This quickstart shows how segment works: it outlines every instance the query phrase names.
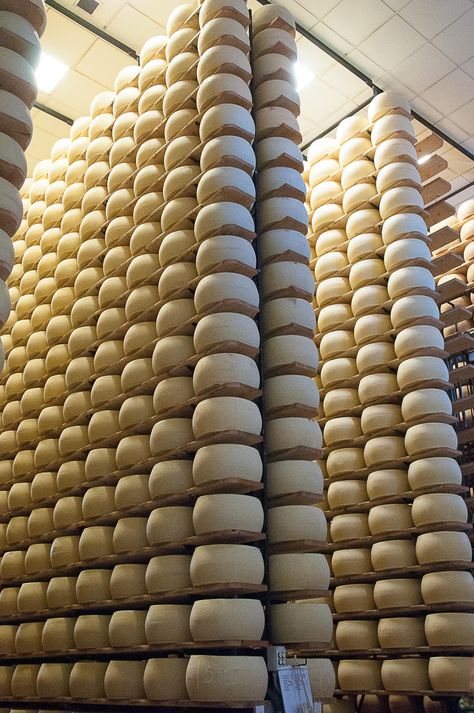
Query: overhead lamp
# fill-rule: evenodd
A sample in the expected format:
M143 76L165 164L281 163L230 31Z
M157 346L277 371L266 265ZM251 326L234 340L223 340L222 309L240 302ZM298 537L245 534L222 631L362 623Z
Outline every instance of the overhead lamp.
M47 93L51 93L65 75L69 69L68 65L46 53L42 51L39 64L35 74L39 90Z
M313 80L315 75L305 66L298 62L294 63L294 71L296 82L296 90L301 91L305 87Z

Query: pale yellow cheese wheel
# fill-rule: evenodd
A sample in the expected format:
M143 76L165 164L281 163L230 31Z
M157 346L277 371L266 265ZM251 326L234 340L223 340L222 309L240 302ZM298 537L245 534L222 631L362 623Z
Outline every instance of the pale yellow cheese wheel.
M369 548L354 548L352 549L345 549L337 550L333 553L331 565L334 576L339 577L345 577L349 575L361 574L372 571L371 552Z
M256 434L260 434L262 423L260 412L253 402L237 397L219 397L211 399L206 399L198 404L193 415L192 423L195 439L203 438L213 433L229 430Z
M111 615L82 615L77 618L74 629L74 638L75 648L87 650L88 649L110 647L109 626L111 619Z
M44 651L59 651L75 648L74 639L74 633L75 619L67 617L46 619L42 633L42 645Z
M384 542L377 542L372 547L371 555L373 567L375 571L381 571L389 569L396 569L417 565L417 558L415 552L415 544L410 540L392 540Z
M200 448L196 454L193 465L193 478L196 484L213 480L219 480L225 477L246 479L260 481L262 473L262 465L259 453L255 448L237 444L215 444Z
M323 334L342 326L344 322L350 321L353 317L353 313L350 305L343 303L336 303L321 308L318 319L318 326L319 332Z
M433 690L441 692L458 691L467 691L469 688L469 681L472 659L469 657L440 657L436 656L429 659L428 672L431 685Z
M339 621L336 626L335 635L336 643L339 650L344 651L348 651L360 649L368 649L379 648L379 642L377 634L377 620L348 620L346 621Z
M48 582L26 582L21 585L18 594L17 605L18 603L18 612L22 613L45 610L49 606L47 603L47 596Z
M85 480L85 466L84 461L70 461L62 464L59 468L57 476L57 481L58 491L63 491L80 484Z
M190 568L190 574L193 585L210 584L215 584L223 582L232 582L261 583L263 576L263 561L261 553L257 548L247 545L204 545L196 548L192 557Z
M328 473L330 477L336 476L359 470L365 467L364 452L362 448L339 448L329 452L326 463Z
M388 532L406 529L413 527L413 521L411 513L411 506L404 504L385 504L372 507L369 512L368 521L371 534L376 535Z
M110 590L111 598L116 599L126 598L146 594L145 576L147 567L145 564L122 564L114 567L110 580Z
M63 536L61 537L56 537L53 541L50 552L51 558L51 563L53 567L60 567L74 563L79 562L81 558L79 536Z
M328 605L323 603L303 602L293 602L273 605L271 611L272 634L277 643L292 643L299 641L311 642L316 647L327 645L331 642L333 630L332 614Z
M72 697L80 699L92 697L103 698L105 695L104 682L105 674L108 664L107 662L89 661L79 661L74 663L70 676L70 692Z
M428 666L428 660L418 658L404 659L400 658L398 659L387 659L382 662L381 674L383 683L386 690L397 691L410 691L425 690L429 689Z
M336 416L344 412L360 405L357 389L347 388L331 389L324 397L323 404L324 413L326 417Z
M111 596L110 591L110 586L111 574L110 570L102 569L89 569L80 572L76 583L76 595L78 603L85 603L109 600Z
M382 405L374 405L366 407L363 411L361 417L361 427L364 434L369 435L379 430L392 428L398 425L403 421L402 412L400 406L396 404L384 404Z
M433 562L468 561L470 558L470 554L468 554L469 540L466 534L462 532L453 532L443 531L423 534L418 536L416 544L416 555L420 564L427 564Z
M0 606L2 613L4 615L18 613L17 600L19 588L10 587L6 587L2 589L0 596Z
M370 500L374 500L392 495L396 495L407 492L410 488L407 476L407 471L403 469L386 469L382 470L377 470L370 473L367 479L367 490Z
M113 553L112 539L115 528L108 526L94 526L85 528L82 532L78 543L80 559L85 561L99 557L108 555Z
M14 667L11 682L11 693L14 698L21 698L26 696L31 697L37 697L37 685L36 687L37 678L40 668L40 664L19 664Z
M331 519L330 528L331 541L336 542L340 542L348 540L354 540L359 538L368 537L370 533L367 520L367 515L363 513L346 513L341 515L337 515Z
M153 593L178 590L192 586L190 575L190 569L191 557L187 555L161 555L163 556L153 557L148 563L145 580L148 593Z
M427 452L433 449L444 448L456 450L458 442L456 433L451 425L440 423L432 423L428 424L420 424L410 427L407 431L405 437L405 443L408 454L411 455Z
M194 641L216 641L234 638L249 638L255 640L261 639L264 627L263 607L257 600L241 599L232 601L225 599L198 600L193 606L187 621L183 619L182 626L187 626Z
M375 609L375 604L373 594L374 584L358 584L348 584L335 587L333 597L333 601L336 612L340 613L360 611L365 611Z
M269 565L270 585L272 590L279 591L287 591L305 589L327 589L329 585L330 573L329 566L324 555L311 553L303 554L291 554L271 555Z
M153 427L149 440L149 448L153 456L161 456L168 452L178 451L194 441L197 434L193 433L193 426L190 418L169 418L156 423Z
M358 374L356 360L348 357L338 357L325 362L322 366L320 373L321 381L324 388L332 387L340 382L343 382L350 379Z
M192 474L193 465L192 461L182 460L174 460L172 461L163 461L155 465L152 470L150 475L149 484L150 494L151 498L156 498L176 492L174 491L186 490L194 485Z
M37 692L40 697L48 697L53 698L69 696L69 679L73 664L63 663L42 663L37 676Z
M192 512L192 521L195 532L198 535L210 532L215 532L227 530L244 530L252 532L260 532L263 527L263 510L260 502L257 498L250 496L233 494L223 495L212 495L202 496L197 499ZM162 515L167 508L162 508L153 512Z
M48 543L36 543L28 547L25 558L25 570L27 574L32 574L44 571L51 568L50 551L51 545Z
M351 441L361 436L362 436L361 423L361 419L357 417L347 416L342 416L328 420L323 429L325 445L330 446L337 445L345 441Z
M470 572L454 571L442 571L429 573L424 575L421 582L421 590L423 601L427 604L433 604L455 602L471 602L474 597L474 580Z
M169 541L179 541L194 536L195 533L193 523L193 508L181 506L158 508L150 513L146 527L146 536L150 545L157 544Z
M381 675L381 661L373 659L365 659L355 660L352 659L348 660L340 660L337 673L338 677L339 686L345 690L349 691L372 690L378 690L383 689L383 685Z
M432 486L438 484L445 484L452 483L460 486L462 480L461 471L459 465L454 459L450 458L437 457L435 458L426 458L417 460L409 465L408 476L410 487L414 490Z
M413 648L427 645L425 634L425 620L421 617L395 617L387 619L380 619L377 632L381 647L385 649L396 648Z
M145 629L145 620L147 612L142 610L123 610L121 611L115 611L112 615L109 626L109 636L112 647L123 647L141 645L146 644Z
M268 684L268 675L265 660L259 657L239 656L222 656L194 655L190 658L186 673L186 686L190 699L197 700L215 701L224 700L239 700L242 696L250 700L263 700ZM232 676L227 675L232 669Z

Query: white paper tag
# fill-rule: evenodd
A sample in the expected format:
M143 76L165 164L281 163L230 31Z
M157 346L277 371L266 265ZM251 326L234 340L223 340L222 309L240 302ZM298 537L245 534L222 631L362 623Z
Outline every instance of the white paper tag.
M281 690L285 713L313 713L313 699L307 666L292 666L283 668L278 671L278 676Z

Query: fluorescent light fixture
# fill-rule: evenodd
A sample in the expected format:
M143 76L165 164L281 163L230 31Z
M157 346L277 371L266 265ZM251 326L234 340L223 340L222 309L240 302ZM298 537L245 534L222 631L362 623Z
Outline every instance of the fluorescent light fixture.
M44 52L42 52L39 64L36 73L35 72L39 90L50 94L60 81L65 75L69 69L67 65L61 61L51 56Z
M315 75L306 67L297 61L294 65L294 72L296 80L296 90L300 91L306 86L313 80Z
M431 153L432 154L427 154L419 158L417 162L420 166L421 165L425 163L430 159L433 154Z

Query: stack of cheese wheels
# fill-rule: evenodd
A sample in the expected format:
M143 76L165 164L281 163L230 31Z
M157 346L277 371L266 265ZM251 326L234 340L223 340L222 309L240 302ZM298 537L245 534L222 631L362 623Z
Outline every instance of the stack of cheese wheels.
M284 8L269 6L255 11L253 26L256 141L259 244L263 335L262 352L265 417L266 451L271 460L267 467L267 479L269 502L267 538L273 550L269 565L270 587L275 591L288 594L288 600L298 599L297 590L307 590L306 596L321 596L328 587L329 571L324 555L317 552L317 543L326 541L327 528L324 513L313 505L322 497L322 473L317 461L322 443L321 431L315 420L319 405L318 387L315 382L318 365L318 351L313 341L314 317L312 310L314 283L308 263L307 223L305 207L306 187L301 175L302 155L292 142L299 140L298 117L300 108L290 61L296 54L294 22ZM308 602L302 601L274 605L271 611L272 636L275 643L284 644L306 641L316 648L329 646L332 638L332 615L326 602ZM314 697L319 700L333 697L335 682L333 674L327 684L314 690ZM315 552L308 552L307 540L315 541ZM333 672L331 661L323 660L320 665ZM291 543L291 554L282 554L287 543Z
M392 91L379 94L369 105L368 116L345 119L338 128L336 138L316 141L308 151L307 188L312 227L308 238L314 249L318 330L317 341L321 352L322 420L328 482L327 499L331 538L334 544L332 568L336 581L333 603L339 618L335 636L336 646L343 650L370 648L393 649L433 645L441 622L409 617L384 618L384 610L406 608L424 603L420 579L393 579L389 571L420 564L428 566L439 557L441 561L471 562L466 532L467 508L457 491L461 482L460 468L452 458L457 442L450 420L452 406L444 390L448 373L443 361L444 341L440 332L421 193L421 178L416 165L415 140L407 101ZM387 676L379 662L359 662L365 670L358 688L401 690L387 665ZM346 660L339 665L339 688L354 691L354 662ZM455 597L469 600L472 584L471 573L461 572ZM428 687L426 658L408 686ZM380 609L380 622L368 618L353 621L353 613ZM401 503L400 496L411 491L420 492L411 505ZM446 597L450 574L448 563L439 581L446 581ZM409 539L413 527L424 528L417 540ZM469 630L468 613L464 615L458 629ZM374 570L375 584L362 575ZM360 538L367 538L368 545L361 547ZM434 582L427 589L433 597Z

